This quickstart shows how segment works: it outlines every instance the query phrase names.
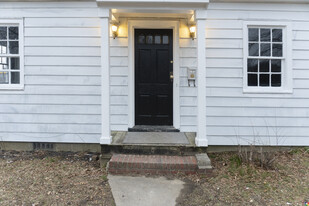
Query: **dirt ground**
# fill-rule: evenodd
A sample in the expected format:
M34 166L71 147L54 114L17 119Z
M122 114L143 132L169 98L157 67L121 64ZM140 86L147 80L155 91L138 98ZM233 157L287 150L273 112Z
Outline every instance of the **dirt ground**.
M44 152L0 152L0 205L90 205L102 205L111 206L115 204L107 181L107 173L100 168L97 154L56 153Z
M179 206L230 205L259 205L263 206L274 205L305 205L305 202L309 202L309 148L305 148L279 154L272 169L263 169L256 166L244 164L239 161L236 153L209 154L214 168L213 177L206 177L202 175L197 175L185 177L188 181L188 188L191 188L178 203Z
M107 180L107 174L104 169L100 169L98 158L98 154L55 153L49 152L0 152L0 205L102 205L111 206L115 205ZM178 178L183 180L187 183L185 188L178 200L178 206L231 205L305 205L305 201L309 201L309 148L305 148L294 150L289 152L279 153L272 169L263 169L257 166L240 163L236 153L228 153L210 154L214 170L212 176L200 175L196 175L188 176L180 174L173 176L167 178Z

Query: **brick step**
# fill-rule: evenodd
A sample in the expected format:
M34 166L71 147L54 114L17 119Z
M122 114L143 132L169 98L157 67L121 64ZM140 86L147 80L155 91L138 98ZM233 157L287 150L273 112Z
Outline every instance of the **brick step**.
M209 173L211 170L210 161L208 166L198 165L202 161L198 161L199 157L193 156L178 156L156 155L141 155L119 154L114 154L110 160L108 164L108 172L111 174L174 174L178 173L193 174L198 172L201 173Z

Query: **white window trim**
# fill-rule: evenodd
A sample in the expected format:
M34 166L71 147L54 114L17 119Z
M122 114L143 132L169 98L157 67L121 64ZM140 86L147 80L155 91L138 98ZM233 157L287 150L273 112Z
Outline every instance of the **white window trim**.
M19 49L20 67L20 84L0 84L0 90L23 90L24 88L24 26L23 19L0 19L0 26L18 26L19 30Z
M247 21L243 23L243 82L243 93L292 93L293 91L292 56L292 31L290 22L278 22L256 21ZM247 70L248 48L248 27L281 27L283 30L283 57L285 62L282 66L282 87L249 87L247 84Z

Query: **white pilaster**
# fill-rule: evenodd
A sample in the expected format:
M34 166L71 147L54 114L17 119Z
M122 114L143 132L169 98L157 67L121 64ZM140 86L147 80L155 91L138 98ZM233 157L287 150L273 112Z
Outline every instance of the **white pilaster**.
M195 13L196 24L197 54L197 106L198 110L197 119L197 133L195 141L196 145L200 147L208 147L208 142L206 130L206 46L205 48L206 42L206 19L207 15L206 10L196 10Z
M111 144L112 140L110 126L110 82L109 67L110 63L109 59L110 37L110 25L109 21L110 13L109 9L107 9L99 8L99 14L101 25L101 133L100 144Z

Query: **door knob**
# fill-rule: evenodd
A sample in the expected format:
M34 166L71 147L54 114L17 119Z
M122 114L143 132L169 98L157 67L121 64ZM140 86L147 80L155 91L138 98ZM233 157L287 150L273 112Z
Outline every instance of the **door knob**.
M173 81L173 77L174 79L173 72L170 72L170 79L172 83Z

